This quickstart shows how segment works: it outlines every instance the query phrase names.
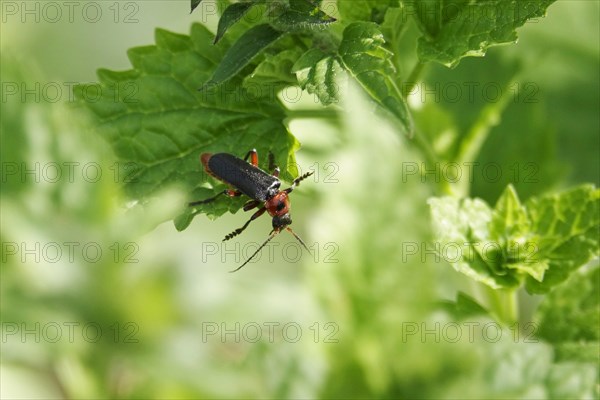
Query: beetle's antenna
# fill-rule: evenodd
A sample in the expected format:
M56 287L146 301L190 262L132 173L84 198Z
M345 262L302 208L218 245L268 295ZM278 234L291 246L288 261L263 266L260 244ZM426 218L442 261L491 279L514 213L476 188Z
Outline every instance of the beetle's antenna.
M284 190L284 192L288 193L288 194L293 191L295 187L299 185L301 181L313 175L314 171L312 172L308 172L299 177L294 180L290 188Z
M267 243L273 239L280 231L278 230L273 230L268 238L243 264L235 270L229 271L231 273L235 272L239 270L243 267L257 255Z
M312 254L306 245L300 237L296 234L293 231L290 227L287 227L286 230L288 230L302 245L308 252Z

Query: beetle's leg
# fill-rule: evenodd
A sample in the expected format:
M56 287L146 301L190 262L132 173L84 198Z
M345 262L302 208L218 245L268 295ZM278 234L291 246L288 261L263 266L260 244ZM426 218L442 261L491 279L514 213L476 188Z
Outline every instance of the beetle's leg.
M256 149L253 149L249 151L244 158L244 161L248 161L248 158L250 158L251 162L251 164L257 167L258 167L258 155Z
M244 211L248 211L257 207L261 202L258 200L251 200L244 204L243 209Z
M195 206L209 203L215 200L220 196L222 195L226 195L229 197L237 197L243 194L240 191L232 189L225 189L225 190L210 198L204 200L192 202L188 203L188 206Z
M231 233L225 236L224 240L222 241L226 241L238 235L247 228L248 225L254 220L262 215L263 215L266 210L267 209L263 207L258 210L258 211L254 213L250 219L240 228L237 229Z
M298 186L301 181L311 176L314 172L308 172L299 177L294 180L291 187L287 189L285 189L285 192L289 194L292 190L293 191L296 186Z
M272 152L269 152L269 170L272 171L272 175L277 178L279 177L280 171L279 167L275 164L275 160L274 156Z

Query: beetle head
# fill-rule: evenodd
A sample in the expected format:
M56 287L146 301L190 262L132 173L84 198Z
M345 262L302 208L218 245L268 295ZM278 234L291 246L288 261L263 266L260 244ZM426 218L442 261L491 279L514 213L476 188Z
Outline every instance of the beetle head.
M289 213L287 213L279 216L277 215L273 216L272 223L273 229L279 231L281 230L292 223L292 221L291 217Z

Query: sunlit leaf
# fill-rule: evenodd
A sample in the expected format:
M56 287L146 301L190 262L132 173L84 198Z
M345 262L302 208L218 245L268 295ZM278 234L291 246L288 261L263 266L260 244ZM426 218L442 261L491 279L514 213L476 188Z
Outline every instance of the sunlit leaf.
M344 72L344 70L337 56L333 55L328 55L317 49L312 49L305 52L294 65L292 70L296 75L298 83L302 89L306 89L310 93L316 95L322 105L330 105L339 101L340 91L338 84L340 78Z
M358 82L374 101L393 115L399 122L405 134L411 135L413 131L413 122L406 103L393 78L395 69L390 60L392 53L383 46L385 42L383 35L376 24L364 22L355 22L346 27L339 51L340 56L344 66Z
M543 293L566 279L575 270L599 254L600 206L600 191L590 186L583 186L554 195L531 199L522 206L512 187L508 186L494 208L477 199L459 200L453 197L435 198L430 199L433 223L437 241L445 246L454 246L457 250L456 256L449 261L455 269L496 289L514 287L526 280L526 287L529 292Z
M531 230L539 236L539 252L550 264L542 282L531 279L527 279L527 290L534 293L544 293L548 291L554 286L566 280L572 272L600 254L600 191L589 184L571 190L538 198L532 198L525 204L531 223Z
M419 57L424 61L435 61L450 67L456 66L462 57L473 56L483 56L489 47L497 45L516 42L517 38L516 30L530 20L544 16L547 8L556 0L537 0L525 1L503 0L474 1L456 0L451 1L437 0L411 3L416 11L414 15L424 35L419 41Z

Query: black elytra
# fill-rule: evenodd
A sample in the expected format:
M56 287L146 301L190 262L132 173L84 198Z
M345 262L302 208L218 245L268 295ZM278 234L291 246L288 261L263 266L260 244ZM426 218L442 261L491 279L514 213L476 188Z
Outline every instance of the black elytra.
M200 159L207 173L217 179L229 185L235 189L227 189L217 195L205 200L188 203L189 206L195 206L212 202L221 195L233 197L244 195L252 199L243 206L244 211L248 211L257 207L261 206L242 227L225 236L224 241L228 240L240 234L255 219L268 212L272 219L273 228L267 240L239 267L232 272L237 271L247 264L269 241L284 229L288 231L310 252L308 248L301 238L294 233L289 226L292 222L290 214L291 204L288 196L301 181L311 176L313 172L306 173L294 180L291 187L280 192L279 168L274 168L273 173L269 174L258 167L258 156L255 148L247 153L243 160L228 153L202 153ZM251 162L247 162L248 158L251 158Z

